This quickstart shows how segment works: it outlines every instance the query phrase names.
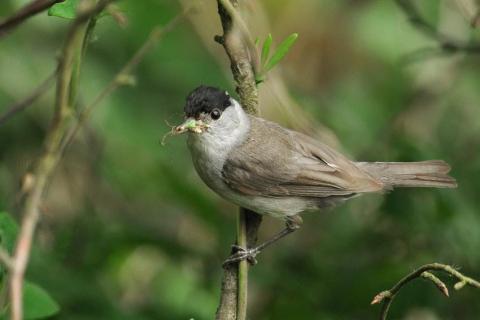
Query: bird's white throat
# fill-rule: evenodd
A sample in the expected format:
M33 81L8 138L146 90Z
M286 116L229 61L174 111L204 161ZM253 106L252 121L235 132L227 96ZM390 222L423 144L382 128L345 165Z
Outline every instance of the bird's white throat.
M244 142L247 137L250 127L250 120L248 116L237 101L232 98L232 106L226 108L219 119L210 124L208 129L204 132L200 134L194 133L189 133L187 143L190 150L195 168L201 177L207 185L218 192L225 187L222 181L222 169L226 159L230 151Z

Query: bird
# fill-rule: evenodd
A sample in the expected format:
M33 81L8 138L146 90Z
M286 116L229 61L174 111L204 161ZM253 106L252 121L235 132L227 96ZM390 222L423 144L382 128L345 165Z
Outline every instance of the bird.
M239 206L261 214L285 220L285 228L269 240L253 248L244 248L234 245L234 251L224 264L247 260L252 264L256 264L256 256L269 245L300 228L302 222L301 213L330 207L362 194L386 192L398 187L417 187L456 188L457 181L448 174L450 167L444 160L433 160L414 162L360 162L354 161L315 138L245 112L241 104L226 91L212 86L201 85L188 94L184 108L184 122L172 129L174 134L188 133L187 143L196 172L207 186L223 198Z

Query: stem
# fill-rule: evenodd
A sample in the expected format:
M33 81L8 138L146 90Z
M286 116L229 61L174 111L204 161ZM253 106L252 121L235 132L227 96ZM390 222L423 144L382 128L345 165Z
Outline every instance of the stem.
M97 5L84 9L74 21L68 33L63 49L62 56L59 62L57 78L55 109L51 124L48 130L45 140L44 150L33 172L34 182L31 189L26 198L21 226L13 257L13 267L11 271L10 282L11 320L23 320L23 280L30 256L32 241L40 215L40 207L50 178L61 156L60 148L62 139L67 131L67 125L72 115L71 109L74 102L74 95L72 95L72 85L77 82L72 78L78 76L78 72L73 72L75 55L82 50L87 25L90 18L104 9L112 1L102 0Z
M254 48L249 49L246 45L250 42L243 39L248 39L248 36L243 34L241 28L236 25L236 22L229 13L231 7L235 8L238 4L236 0L218 0L218 11L220 16L224 34L215 38L222 44L230 60L232 74L237 86L236 89L243 107L250 114L258 114L258 93L256 85L254 70L250 58L250 51L254 52ZM230 3L225 8L222 3ZM239 19L239 15L235 16Z
M53 4L65 1L66 0L34 0L27 4L18 11L0 23L0 38L25 21L32 16L50 8Z
M412 25L425 35L438 43L438 49L446 53L451 53L460 52L472 54L478 54L480 51L480 44L474 41L466 42L467 43L460 42L454 39L440 31L433 25L428 22L421 14L417 7L412 0L395 0L396 3L405 14ZM471 24L477 24L476 20L474 19Z
M458 279L458 283L454 286L456 290L460 290L465 284L480 289L480 282L464 275L452 267L448 265L437 263L433 263L424 265L407 275L398 282L389 290L383 291L375 296L371 304L375 304L382 303L382 306L379 319L383 320L387 319L388 312L394 299L400 290L409 282L420 277L433 281L434 283L444 295L448 297L448 291L442 281L431 274L427 271L439 271L444 272Z
M246 319L247 306L248 294L248 268L249 268L247 260L241 260L238 265L238 283L237 306L237 319L240 320ZM240 209L237 218L237 245L243 248L247 248L247 214L244 210Z
M26 201L20 232L16 247L14 253L14 268L12 269L10 298L12 305L11 320L19 320L23 319L22 299L23 293L23 280L25 271L28 264L33 235L40 216L39 207L41 203L47 182L58 160L59 155L56 151L62 137L71 114L69 100L69 94L72 72L72 61L75 50L79 50L83 35L80 28L72 28L64 48L63 58L60 63L57 85L57 89L55 113L48 133L46 138L45 151L34 171L35 184Z
M54 71L36 88L34 90L31 94L22 100L13 104L12 106L5 108L7 109L0 117L0 126L4 125L7 121L17 114L21 112L31 105L32 103L45 93L46 93L49 88L53 85L56 75L56 71Z
M63 153L73 140L76 135L96 107L109 95L119 87L123 85L127 85L131 78L131 74L134 69L161 39L164 35L172 30L194 7L190 6L164 26L160 26L154 27L150 34L143 44L135 53L131 58L93 100L90 104L85 107L79 114L77 123L70 129L63 142L61 148L61 153Z

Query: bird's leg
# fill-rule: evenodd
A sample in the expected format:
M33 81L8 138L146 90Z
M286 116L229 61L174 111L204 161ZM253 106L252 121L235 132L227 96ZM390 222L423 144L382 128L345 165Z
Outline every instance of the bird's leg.
M264 242L256 247L252 248L244 248L237 245L233 245L232 248L234 253L227 259L223 263L224 266L228 264L235 263L243 260L247 260L251 265L255 265L257 263L256 256L264 249L279 240L291 233L299 229L302 223L302 218L298 215L293 216L286 218L286 227L281 231L268 240Z

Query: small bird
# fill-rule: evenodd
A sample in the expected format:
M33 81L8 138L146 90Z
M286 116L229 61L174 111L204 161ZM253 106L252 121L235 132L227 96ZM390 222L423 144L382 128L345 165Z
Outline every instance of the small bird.
M188 133L187 142L196 171L207 186L224 198L238 205L263 215L268 215L285 220L287 227L271 239L254 248L242 248L234 245L235 253L224 263L231 263L246 259L252 264L256 263L255 256L263 249L272 243L299 228L302 221L299 214L305 211L329 207L363 193L382 192L391 190L396 187L424 187L453 188L457 186L455 179L447 175L451 167L443 160L436 160L417 162L355 162L316 139L266 120L246 113L240 104L225 91L211 86L199 86L188 95L184 109L185 122L174 128L174 134Z

